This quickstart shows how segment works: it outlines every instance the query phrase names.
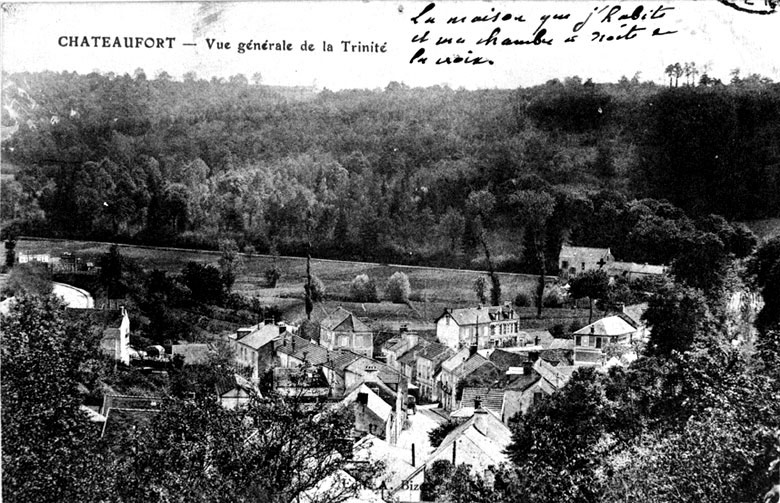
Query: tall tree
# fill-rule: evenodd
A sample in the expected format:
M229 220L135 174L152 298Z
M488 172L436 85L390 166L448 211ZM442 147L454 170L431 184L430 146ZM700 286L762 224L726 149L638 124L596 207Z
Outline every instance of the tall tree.
M541 319L542 313L546 271L546 262L545 253L547 236L546 232L547 224L555 209L555 200L550 194L544 191L520 190L510 195L510 203L516 212L518 222L525 230L525 253L530 255L530 261L538 274L536 293L537 317Z
M486 190L480 190L469 194L467 202L467 210L474 216L473 224L476 229L476 234L485 254L490 280L491 278L491 288L490 292L492 305L499 305L501 297L501 289L500 280L495 270L487 241L486 230L486 225L489 223L494 211L496 202L494 195Z
M589 270L574 277L569 283L570 287L569 294L576 299L587 297L589 300L589 323L592 323L594 300L602 300L607 296L609 285L609 279L605 271L599 270Z
M64 317L61 303L52 296L20 296L8 315L0 317L1 351L3 365L1 382L2 396L3 479L2 490L3 500L11 502L56 501L101 501L110 496L107 491L111 482L110 462L104 460L97 445L99 431L79 408L81 400L76 388L80 378L79 368L98 342L89 333L68 322Z

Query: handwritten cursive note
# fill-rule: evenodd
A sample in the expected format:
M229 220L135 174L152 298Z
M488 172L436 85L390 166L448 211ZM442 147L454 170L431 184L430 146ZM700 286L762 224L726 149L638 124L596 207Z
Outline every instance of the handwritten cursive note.
M456 4L445 4L441 7L432 1L418 11L410 20L416 30L410 41L417 47L409 60L410 64L446 65L461 64L477 66L497 64L502 50L541 48L557 45L591 43L596 44L625 43L641 37L668 37L677 33L669 22L675 7L655 4L650 7L635 4L630 9L623 5L611 4L597 4L586 13L568 11L563 3L561 9L532 15L523 12L521 5L503 10L495 7L484 7L484 12L478 13L458 11L464 6ZM481 33L475 36L474 27Z

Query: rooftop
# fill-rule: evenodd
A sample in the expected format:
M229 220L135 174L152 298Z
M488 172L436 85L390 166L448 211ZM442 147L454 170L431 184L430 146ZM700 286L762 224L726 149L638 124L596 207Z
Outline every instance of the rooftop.
M455 323L461 326L466 326L487 323L491 321L515 319L515 310L509 306L480 306L478 307L446 310L436 321L446 316L451 316Z
M609 248L598 248L586 247L563 245L559 257L574 259L578 261L593 262L597 262L601 259L611 255L611 252Z
M619 316L608 316L610 317L603 318L573 333L576 335L591 335L614 336L624 335L636 332L636 329L622 318Z
M371 328L361 321L350 312L340 306L336 310L324 319L320 323L323 328L333 331L366 332L371 332Z
M278 340L281 338L281 334L286 331L286 327L273 324L266 324L253 327L253 330L247 334L237 339L237 342L251 348L256 350L264 346L270 342Z

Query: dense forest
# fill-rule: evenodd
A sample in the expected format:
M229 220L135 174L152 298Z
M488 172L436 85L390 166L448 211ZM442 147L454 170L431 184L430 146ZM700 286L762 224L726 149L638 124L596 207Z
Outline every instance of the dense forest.
M516 90L454 90L446 87L410 88L395 81L382 90L310 91L251 84L243 75L207 81L188 73L180 83L163 72L151 80L140 68L132 75L57 73L51 72L4 75L2 216L5 232L216 248L220 239L233 238L242 250L302 254L309 243L317 256L483 268L487 249L499 269L535 271L539 256L528 247L543 229L546 263L553 268L560 242L615 247L618 259L657 262L665 257L647 257L647 247L625 242L625 237L647 213L664 213L667 201L694 219L715 213L732 220L774 217L780 210L780 153L776 139L780 130L780 86L755 75L741 79L737 73L727 86L703 75L699 83L668 87L626 78L615 84L597 84L574 77Z

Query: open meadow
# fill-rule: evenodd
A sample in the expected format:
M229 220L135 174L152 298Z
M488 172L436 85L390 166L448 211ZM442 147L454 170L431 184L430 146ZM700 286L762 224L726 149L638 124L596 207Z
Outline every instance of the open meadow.
M478 271L392 265L372 263L311 259L312 272L325 284L327 300L317 307L313 316L320 318L340 305L378 326L396 330L402 322L415 330L430 330L434 328L434 321L447 308L457 308L476 304L476 296L472 285L479 276L487 277L487 273ZM241 254L241 267L233 290L243 295L257 298L264 304L280 308L288 320L295 322L304 318L303 291L306 275L306 258ZM136 262L146 270L157 269L176 274L190 261L216 265L219 258L218 251L176 249L131 245L119 245L120 253ZM385 300L377 303L349 302L350 283L356 275L366 274L376 282L382 299L384 286L390 276L398 270L408 275L412 291L410 304L395 304ZM50 253L55 258L68 251L85 260L95 260L109 249L110 243L66 240L54 240L22 238L17 243L18 254ZM568 326L573 320L587 321L587 310L545 309L543 319L536 319L536 308L518 308L525 328L548 328L557 322ZM523 274L499 273L504 301L513 301L518 292L532 293L536 283L536 277ZM275 265L282 272L275 288L268 287L264 272ZM548 282L554 281L554 277L547 277Z

